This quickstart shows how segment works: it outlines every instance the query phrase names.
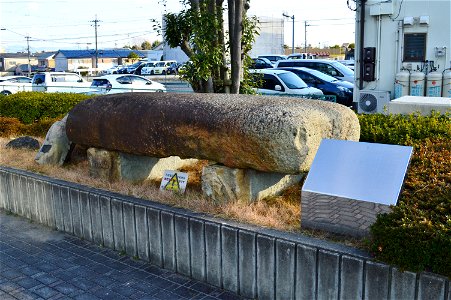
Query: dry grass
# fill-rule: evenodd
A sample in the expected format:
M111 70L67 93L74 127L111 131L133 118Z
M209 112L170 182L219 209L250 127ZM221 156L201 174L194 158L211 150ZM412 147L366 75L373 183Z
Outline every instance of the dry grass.
M197 166L181 170L189 173L189 180L185 194L181 195L159 190L159 182L147 182L136 184L118 181L114 182L88 177L88 160L79 157L63 167L45 166L37 164L34 160L37 151L7 149L5 146L10 139L0 138L0 165L26 170L64 180L94 187L165 204L236 221L285 231L298 232L311 236L338 241L353 246L361 247L361 241L354 240L323 232L300 229L300 185L294 186L287 190L280 196L268 198L251 204L239 203L217 204L202 195L200 179L202 167L207 162L201 162ZM36 138L42 143L43 138Z

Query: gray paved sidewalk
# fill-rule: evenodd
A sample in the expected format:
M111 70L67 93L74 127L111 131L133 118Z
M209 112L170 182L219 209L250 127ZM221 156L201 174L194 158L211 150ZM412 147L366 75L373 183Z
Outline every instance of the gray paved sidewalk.
M41 225L32 223L23 218L7 214L0 209L0 299L151 299L242 299L234 294L151 265L145 262L129 258L109 249L99 247L70 235L55 231Z

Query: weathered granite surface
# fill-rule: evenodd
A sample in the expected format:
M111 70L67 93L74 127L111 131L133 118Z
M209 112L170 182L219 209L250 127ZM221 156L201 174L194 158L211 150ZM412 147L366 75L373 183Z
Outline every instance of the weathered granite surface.
M251 168L259 171L295 174L308 170L322 138L359 140L360 130L358 119L353 111L341 105L324 101L268 96L212 94L127 93L101 96L90 99L79 104L69 112L66 131L70 141L82 145L133 154L157 157L179 156L183 158L195 158L212 160L233 168Z
M40 164L60 165L61 166L64 162L69 152L71 144L67 137L66 132L66 127L67 115L61 120L56 122L52 125L47 133L43 144L38 152L35 157L35 161Z

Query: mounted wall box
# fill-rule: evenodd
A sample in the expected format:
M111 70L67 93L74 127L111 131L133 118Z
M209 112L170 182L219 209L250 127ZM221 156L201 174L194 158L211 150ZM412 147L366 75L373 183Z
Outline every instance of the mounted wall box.
M413 25L414 23L414 18L412 17L404 17L403 22L403 24L404 26L409 25Z
M364 50L364 62L367 63L375 63L376 55L376 48L374 47L365 47Z
M370 15L373 16L388 15L392 15L394 11L393 6L393 1L382 1L379 3L375 3L370 6Z
M429 25L429 16L420 16L419 20L419 24L422 25Z
M364 66L363 80L367 82L374 81L375 79L375 64L370 62L366 62L365 61Z

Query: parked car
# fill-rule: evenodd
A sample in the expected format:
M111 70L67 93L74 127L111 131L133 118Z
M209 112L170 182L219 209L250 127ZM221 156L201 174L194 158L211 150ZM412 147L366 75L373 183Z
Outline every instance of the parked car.
M167 69L167 74L178 74L180 66L182 66L182 63L172 63Z
M252 63L249 67L249 69L260 69L273 68L273 64L266 58L252 58Z
M145 61L139 61L135 63L134 63L131 65L127 66L126 72L128 72L125 74L133 74L136 69L141 65L147 62Z
M31 78L23 76L3 76L5 77L0 77L0 90L1 88L0 94L4 95L8 95L16 93L20 91L31 91L32 89L32 83L31 85L32 80Z
M127 74L127 71L128 65L123 65L120 69L119 67L116 73L117 74Z
M142 65L141 71L141 75L152 75L154 74L153 70L157 62L156 61L152 61L150 62L146 62L146 63Z
M30 69L29 71L29 65L27 64L21 64L17 66L15 70L14 75L22 75L27 74L28 76L32 76L31 75L27 73L29 73L30 70L31 72L32 73L34 73L38 71L38 66L36 65L30 65Z
M286 70L266 69L260 69L251 71L254 81L257 85L256 91L260 94L273 95L289 95L312 96L317 97L323 95L322 91L316 88L310 87L295 74Z
M103 74L117 74L118 70L123 68L125 66L121 65L116 65L118 66L113 66L107 69L102 71Z
M112 94L116 93L137 92L166 92L166 89L164 85L141 76L135 75L117 75L106 75L94 78L91 85L91 89L85 94Z
M61 72L41 72L34 75L32 81L32 91L51 92L83 93L89 89L91 83L83 79L80 75L75 73Z
M168 68L174 63L176 63L176 61L171 60L169 61L160 61L155 63L153 70L153 74L157 75L162 74L160 75L164 75L168 73Z
M285 55L259 55L258 58L265 58L269 60L272 64L276 64L275 63L281 60L286 60L287 58L287 56Z
M308 86L317 88L321 90L324 95L330 95L335 96L336 102L343 105L348 106L352 106L353 102L353 84L349 82L340 80L316 70L300 67L286 67L278 69L282 70L286 70L294 73L302 79Z
M331 76L341 80L348 81L354 84L354 71L353 71L344 65L338 62L333 60L321 59L292 59L279 61L278 62L275 67L277 68L284 67L305 67L310 69L314 69Z
M352 60L339 60L337 61L341 63L349 68L354 71L354 68L355 62L352 58Z
M287 59L316 59L317 57L317 55L312 53L293 53L289 55L288 55Z

